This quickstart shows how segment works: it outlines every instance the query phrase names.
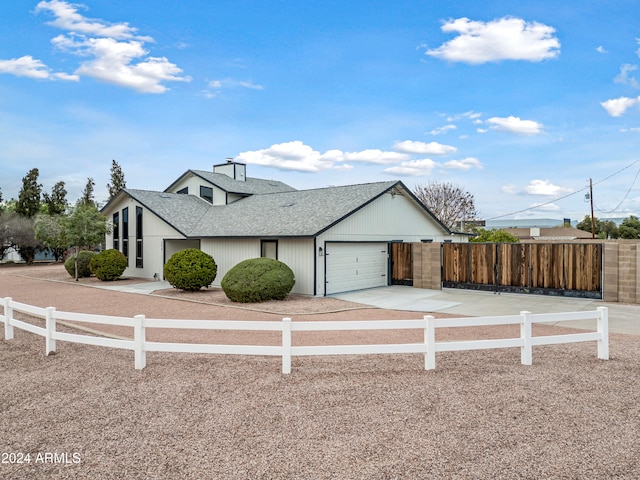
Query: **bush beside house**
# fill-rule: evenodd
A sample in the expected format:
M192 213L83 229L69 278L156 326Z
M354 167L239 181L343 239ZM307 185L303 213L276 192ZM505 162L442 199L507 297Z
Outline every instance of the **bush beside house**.
M172 286L178 289L188 291L197 291L212 284L217 274L217 266L213 258L209 255L196 248L190 248L175 252L167 262L164 267L164 277Z
M228 271L221 283L222 288L229 299L234 302L249 303L265 301L273 299L282 300L289 294L295 283L295 277L293 271L284 263L274 259L266 258L255 258L241 262Z
M78 276L79 278L91 276L90 262L92 258L97 254L91 251L79 251L77 254L77 260ZM69 256L65 262L64 266L69 275L75 278L75 260L76 254Z
M103 281L114 281L121 277L128 264L128 260L124 254L118 250L114 249L107 249L92 257L89 264L91 272L99 279Z

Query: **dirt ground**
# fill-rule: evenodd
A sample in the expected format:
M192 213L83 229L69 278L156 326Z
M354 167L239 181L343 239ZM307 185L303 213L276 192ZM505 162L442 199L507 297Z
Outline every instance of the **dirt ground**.
M145 370L133 370L133 352L59 342L56 355L44 356L44 339L17 329L14 341L0 340L0 478L17 479L62 478L187 478L258 479L510 478L640 478L640 343L637 336L611 335L609 361L597 360L595 343L535 347L533 366L521 366L517 349L440 353L436 371L424 371L422 355L394 355L295 357L291 375L281 375L278 357L149 353ZM279 321L284 315L299 320L388 319L422 318L424 313L374 309L334 299L293 296L282 302L270 302L251 307L231 305L219 290L183 294L170 289L151 296L96 289L96 278L73 282L60 265L31 267L0 267L0 295L25 303L68 311L125 316L143 314L151 318L259 320ZM278 344L279 335L242 332L158 331L147 332L150 340L197 342ZM367 334L325 333L294 336L294 343L385 343L420 341L420 333L395 330ZM511 328L493 327L489 329L440 329L438 339L517 336ZM535 335L564 333L562 328L539 326ZM106 334L130 336L128 328L104 329ZM140 283L137 278L120 283Z

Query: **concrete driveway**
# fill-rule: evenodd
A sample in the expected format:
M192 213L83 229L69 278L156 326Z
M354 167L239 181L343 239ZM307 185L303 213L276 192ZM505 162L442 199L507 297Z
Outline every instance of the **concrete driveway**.
M388 309L431 312L439 312L463 316L489 316L512 315L525 311L533 313L544 313L567 312L594 310L602 305L609 309L609 331L613 333L623 333L640 335L640 305L632 305L613 303L605 303L600 300L549 296L485 292L453 289L432 290L401 286L391 286L338 294L332 296L344 300ZM561 322L561 326L595 330L595 321L573 321L571 322Z

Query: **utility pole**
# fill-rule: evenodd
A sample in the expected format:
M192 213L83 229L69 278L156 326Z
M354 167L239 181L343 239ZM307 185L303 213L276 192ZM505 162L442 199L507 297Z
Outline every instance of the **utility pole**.
M589 196L590 198L591 218L591 227L592 239L595 239L595 225L594 214L593 199L592 180L590 177L590 192Z

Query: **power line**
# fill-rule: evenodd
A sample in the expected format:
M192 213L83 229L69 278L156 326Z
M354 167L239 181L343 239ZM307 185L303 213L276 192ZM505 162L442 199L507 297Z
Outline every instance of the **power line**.
M588 187L584 187L584 188L541 204L531 207L526 208L521 210L485 219L485 220L492 220L501 218L537 209L543 206L548 205L567 198L590 189ZM626 166L614 173L604 178L593 183L593 185L597 185L606 181L615 176L634 165L640 162L640 159L639 159ZM627 193L623 199L623 202L633 186L633 183L632 186ZM636 175L636 179L640 173L640 169ZM615 208L617 208L623 203L622 203ZM635 178L634 181L635 184Z
M604 213L607 214L615 212L622 204L626 199L629 194L633 188L640 174L640 169L639 169L636 174L629 189L626 192L622 199L617 206L610 210L604 211L606 210L602 210L596 206L595 207L600 213Z

